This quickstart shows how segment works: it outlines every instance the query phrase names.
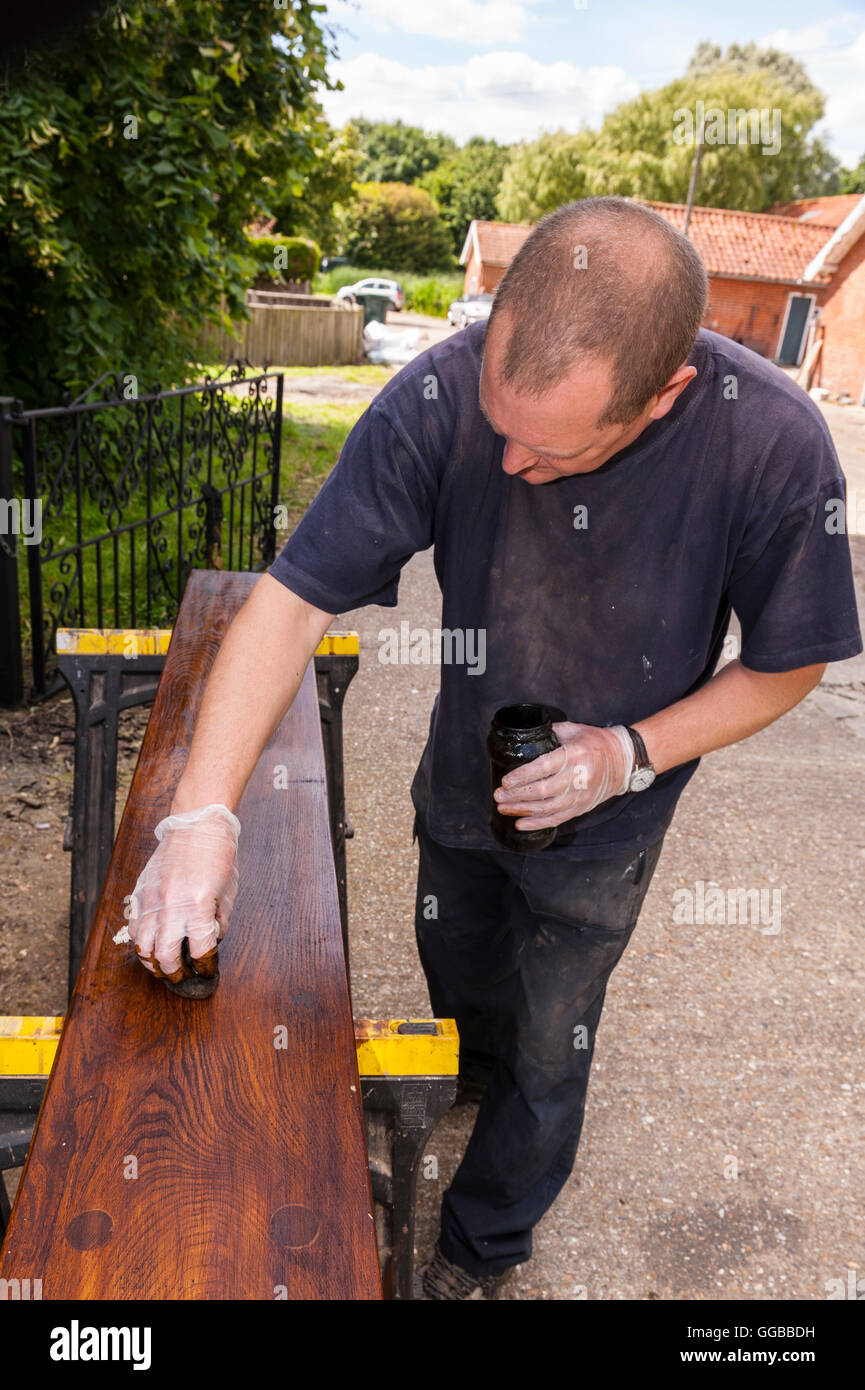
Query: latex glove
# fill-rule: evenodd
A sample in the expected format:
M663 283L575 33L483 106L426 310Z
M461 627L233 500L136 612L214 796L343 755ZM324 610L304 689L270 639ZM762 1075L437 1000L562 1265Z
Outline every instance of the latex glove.
M523 817L515 822L517 830L532 830L557 826L574 817L584 815L609 798L626 793L634 762L633 743L624 726L602 727L564 722L551 726L562 746L505 775L494 794L500 814Z
M240 822L225 805L213 804L197 810L168 816L157 825L154 832L159 844L139 876L125 910L127 925L114 936L114 942L132 941L142 965L157 978L182 979L185 973L181 960L181 944L186 937L192 964L210 955L225 932L238 890L237 853Z

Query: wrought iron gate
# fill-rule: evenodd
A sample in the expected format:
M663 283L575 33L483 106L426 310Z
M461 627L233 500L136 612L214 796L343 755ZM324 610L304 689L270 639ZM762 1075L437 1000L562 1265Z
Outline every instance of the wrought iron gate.
M38 700L58 688L54 639L57 627L154 627L172 623L190 569L201 567L259 570L272 562L275 552L282 424L283 374L266 372L248 376L237 366L191 387L139 395L130 392L130 379L108 374L74 402L56 408L24 410L20 403L0 396L0 703L17 703L24 691L24 649L30 647L32 668L30 698Z

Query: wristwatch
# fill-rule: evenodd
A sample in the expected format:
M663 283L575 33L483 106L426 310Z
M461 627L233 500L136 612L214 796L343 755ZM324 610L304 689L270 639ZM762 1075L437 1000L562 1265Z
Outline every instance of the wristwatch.
M637 731L629 726L624 726L633 743L635 756L634 763L627 786L628 792L637 792L647 789L655 780L656 774L648 755L643 739Z

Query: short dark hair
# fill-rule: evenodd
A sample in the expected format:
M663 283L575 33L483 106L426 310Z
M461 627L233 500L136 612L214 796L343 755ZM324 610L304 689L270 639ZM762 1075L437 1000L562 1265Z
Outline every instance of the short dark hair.
M501 367L501 380L536 398L554 386L580 361L611 359L614 389L599 423L630 423L689 357L707 304L707 274L693 244L660 215L645 206L622 197L605 196L574 201L541 218L518 251L495 295L487 331L507 312L508 336Z

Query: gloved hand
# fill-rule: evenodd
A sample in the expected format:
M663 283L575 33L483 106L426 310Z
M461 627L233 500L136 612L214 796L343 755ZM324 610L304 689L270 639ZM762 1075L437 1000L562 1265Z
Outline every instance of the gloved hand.
M217 943L225 933L238 889L237 850L240 822L225 805L213 804L197 810L168 816L157 825L154 832L159 844L141 873L124 909L128 924L112 939L133 942L142 965L158 978L175 982L189 975L181 960L181 944L186 937L191 963L201 962L201 974L212 974Z
M626 793L634 762L633 743L624 726L600 727L561 721L551 726L562 746L505 775L494 794L500 814L524 817L515 821L516 829L527 831L556 826L574 817L583 815L611 797Z

